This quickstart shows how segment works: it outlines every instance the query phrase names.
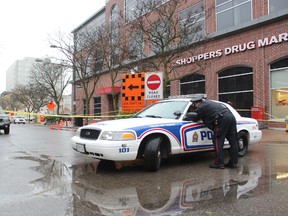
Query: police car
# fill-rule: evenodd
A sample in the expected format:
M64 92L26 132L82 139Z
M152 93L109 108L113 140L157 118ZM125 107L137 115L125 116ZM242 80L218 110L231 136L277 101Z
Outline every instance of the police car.
M160 168L161 160L170 156L187 153L213 150L212 138L213 132L206 127L202 122L194 122L189 120L189 116L192 103L189 98L173 98L157 102L145 108L130 118L98 122L97 123L84 126L78 129L75 135L71 139L73 149L79 152L101 160L122 161L128 161L138 159L144 159L144 166L147 171L155 171ZM261 140L262 133L259 129L257 120L251 118L241 117L237 111L228 104L223 103L229 108L236 118L237 122L237 126L239 150L239 156L244 156L248 150L248 146ZM227 140L224 147L229 148Z

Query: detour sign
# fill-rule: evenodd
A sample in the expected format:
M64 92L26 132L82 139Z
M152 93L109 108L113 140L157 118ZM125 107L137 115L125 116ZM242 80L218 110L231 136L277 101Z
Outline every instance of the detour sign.
M55 108L55 104L51 101L47 104L48 109L51 111Z

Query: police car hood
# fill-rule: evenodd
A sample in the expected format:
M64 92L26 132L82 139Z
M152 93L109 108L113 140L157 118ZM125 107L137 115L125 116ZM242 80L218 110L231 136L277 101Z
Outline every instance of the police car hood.
M121 130L125 130L142 127L161 127L169 125L169 126L174 125L181 124L182 121L174 119L154 118L129 118L127 119L122 119L116 120L104 121L84 126L84 128L96 128L104 130L114 130L116 131Z

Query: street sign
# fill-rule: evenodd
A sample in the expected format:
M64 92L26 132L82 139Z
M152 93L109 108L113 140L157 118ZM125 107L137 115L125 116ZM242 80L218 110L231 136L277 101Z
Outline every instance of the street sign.
M55 104L51 101L47 104L48 109L51 111L55 108Z
M145 76L145 100L158 100L163 99L163 83L162 72L159 72L155 73L146 73Z
M138 111L144 108L144 83L145 75L142 71L142 73L131 74L127 74L122 76L122 112L127 113L133 113Z
M159 88L161 84L161 81L159 76L155 74L152 74L152 75L148 77L147 81L147 85L148 89L153 90L155 90Z

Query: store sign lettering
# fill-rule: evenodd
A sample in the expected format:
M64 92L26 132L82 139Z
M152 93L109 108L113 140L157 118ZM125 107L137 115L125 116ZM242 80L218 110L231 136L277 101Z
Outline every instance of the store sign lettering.
M283 33L276 36L275 35L261 39L259 39L256 41L250 41L246 43L234 45L230 47L227 47L223 49L218 49L215 51L213 51L205 53L201 53L197 55L191 57L185 58L180 59L176 61L176 64L180 66L182 65L194 63L194 62L202 60L207 60L220 57L224 55L226 56L229 55L246 51L247 50L252 50L257 48L261 48L263 47L288 41L288 33Z

